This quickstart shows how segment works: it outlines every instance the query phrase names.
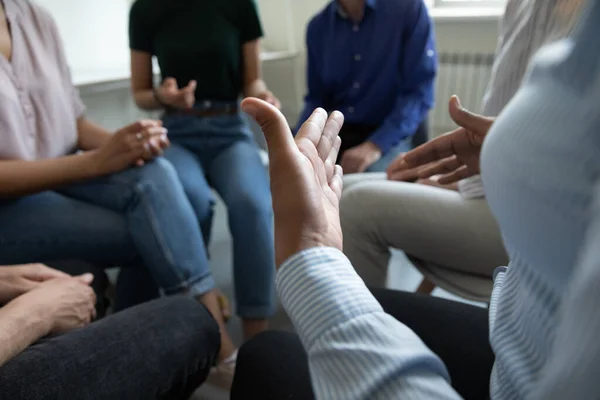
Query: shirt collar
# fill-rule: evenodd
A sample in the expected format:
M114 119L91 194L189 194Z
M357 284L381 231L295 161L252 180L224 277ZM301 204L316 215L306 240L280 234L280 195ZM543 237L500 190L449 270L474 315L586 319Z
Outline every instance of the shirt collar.
M344 11L340 4L337 0L334 0L334 6L332 9L333 13L338 15L339 16L344 19L347 19L348 17L347 13ZM369 8L373 10L376 9L377 1L379 0L366 0L365 3L365 7Z

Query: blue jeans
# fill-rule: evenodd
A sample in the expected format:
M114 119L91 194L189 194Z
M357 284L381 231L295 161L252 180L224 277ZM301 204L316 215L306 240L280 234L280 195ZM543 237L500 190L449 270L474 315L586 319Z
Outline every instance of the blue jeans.
M193 209L174 168L165 158L159 158L141 168L133 168L111 175L68 187L56 192L45 192L9 201L0 201L0 265L33 262L46 262L56 260L79 259L105 266L131 266L122 270L117 289L119 303L115 308L124 308L149 299L148 291L152 291L152 281L156 282L165 294L185 293L194 296L205 293L214 288L202 235Z
M272 205L268 177L248 125L241 114L214 117L200 117L181 115L168 115L164 117L164 125L168 130L172 145L165 153L165 157L170 161L177 171L183 187L201 225L211 216L212 187L218 192L227 206L230 231L233 238L234 285L238 315L247 318L264 318L274 313L274 242Z

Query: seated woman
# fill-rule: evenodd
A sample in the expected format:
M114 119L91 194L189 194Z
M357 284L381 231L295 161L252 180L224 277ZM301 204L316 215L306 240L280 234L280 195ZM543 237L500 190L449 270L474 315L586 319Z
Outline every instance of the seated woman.
M240 112L237 101L240 95L258 97L278 106L278 102L260 78L259 42L262 32L256 8L252 0L174 2L150 0L137 0L130 12L130 33L132 88L138 107L148 110L165 110L164 120L172 145L165 153L165 157L173 164L200 225L206 226L211 217L212 186L227 204L230 230L233 237L235 289L237 313L243 320L243 327L246 339L267 328L267 318L274 312L273 303L274 260L272 208L268 178L247 122ZM163 78L162 85L153 88L152 56L157 57Z
M218 360L232 360L235 349L224 327L214 282L210 272L202 235L193 211L173 166L159 156L169 143L160 121L139 121L112 134L85 119L83 105L71 81L57 29L51 17L40 7L24 0L5 0L0 10L0 158L0 264L13 264L48 260L81 259L100 265L134 266L128 276L121 277L118 284L119 310L139 301L132 277L146 275L138 266L144 264L164 294L186 294L204 304L219 324L221 332L221 349ZM222 373L231 378L232 371Z
M1 397L9 399L89 399L104 400L127 399L187 399L205 379L219 352L219 328L205 307L187 297L177 296L159 300L126 310L89 325L94 318L95 295L91 287L93 275L89 274L73 277L42 265L0 267L0 368Z

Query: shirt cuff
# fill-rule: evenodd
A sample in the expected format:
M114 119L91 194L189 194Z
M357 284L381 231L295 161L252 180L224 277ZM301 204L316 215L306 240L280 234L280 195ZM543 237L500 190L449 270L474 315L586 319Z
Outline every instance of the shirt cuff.
M327 331L356 317L367 314L383 312L382 308L369 291L362 280L356 273L350 262L341 251L334 248L320 247L302 251L289 258L280 268L277 278L277 287L280 298L298 333L306 348L311 348L312 344Z

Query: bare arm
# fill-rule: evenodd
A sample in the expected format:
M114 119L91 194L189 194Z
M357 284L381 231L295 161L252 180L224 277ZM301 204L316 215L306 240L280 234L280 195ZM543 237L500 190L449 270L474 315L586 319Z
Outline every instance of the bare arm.
M99 175L94 171L92 159L94 153L82 153L84 154L72 155L58 158L35 161L11 160L4 160L0 161L0 198L12 198L58 188L68 184L92 178Z
M152 57L150 53L143 52L141 51L131 50L131 78L132 92L136 103L141 109L148 110L154 110L161 109L162 105L156 100L153 90L153 82Z
M0 367L27 348L30 345L47 334L49 330L48 321L36 310L32 310L32 308L24 299L16 299L0 309Z
M111 133L102 127L92 122L86 118L84 117L77 120L78 136L78 148L82 150L93 150L101 147L109 141L111 137Z
M243 93L244 97L259 97L259 95L268 91L268 89L265 83L261 78L260 49L260 40L256 40L248 42L243 45L244 73L244 84Z

